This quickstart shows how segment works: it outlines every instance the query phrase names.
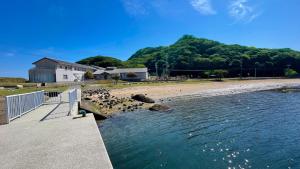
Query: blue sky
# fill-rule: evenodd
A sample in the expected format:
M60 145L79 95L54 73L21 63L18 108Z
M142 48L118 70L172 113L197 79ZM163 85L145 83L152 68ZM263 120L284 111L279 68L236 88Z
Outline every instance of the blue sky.
M151 46L169 45L173 43L184 34L189 34L230 44L236 43L250 46L274 48L283 48L288 47L300 51L300 8L300 0L171 0L71 0L0 0L0 76L27 77L28 69L32 67L31 63L42 57L47 56L73 62L89 56L102 55L112 56L125 60L133 54L138 49Z

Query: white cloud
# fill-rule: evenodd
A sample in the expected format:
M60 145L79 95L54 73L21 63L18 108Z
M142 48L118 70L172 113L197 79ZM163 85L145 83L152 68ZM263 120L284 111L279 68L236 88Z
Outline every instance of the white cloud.
M216 12L213 8L211 4L211 1L209 0L190 0L190 4L194 7L193 8L199 12L204 15L211 15L216 14Z
M128 13L135 16L138 15L143 15L147 14L147 10L146 8L145 1L141 0L122 0L122 2L124 6L124 7L127 12Z
M258 12L252 7L254 6L249 5L248 0L232 0L230 4L229 5L229 15L237 21L240 21L248 23L251 22L258 17L261 13L262 12Z

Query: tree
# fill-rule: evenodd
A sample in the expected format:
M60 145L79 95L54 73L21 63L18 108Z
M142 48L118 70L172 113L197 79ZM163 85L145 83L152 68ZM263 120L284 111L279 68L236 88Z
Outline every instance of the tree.
M94 57L90 57L77 62L77 63L87 65L92 65L102 67L122 67L123 65L122 61L118 59L112 57L102 56L96 56Z
M227 72L229 71L225 70L217 69L219 70L214 70L213 72L216 76L218 81L222 81L222 77L223 78L229 73Z
M84 75L85 79L94 79L94 76L92 72L91 71L87 71Z
M118 75L113 75L112 78L114 80L114 84L116 84L117 86L119 79L120 81L120 76Z

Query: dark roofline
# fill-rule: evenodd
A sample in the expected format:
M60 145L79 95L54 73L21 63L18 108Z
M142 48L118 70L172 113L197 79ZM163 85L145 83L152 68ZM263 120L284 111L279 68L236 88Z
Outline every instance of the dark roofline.
M32 63L33 64L35 64L41 61L42 60L46 59L54 62L58 64L62 64L74 66L82 67L84 68L96 70L97 69L91 66L84 65L75 63L72 63L64 61L59 60L46 57L43 58L37 61Z

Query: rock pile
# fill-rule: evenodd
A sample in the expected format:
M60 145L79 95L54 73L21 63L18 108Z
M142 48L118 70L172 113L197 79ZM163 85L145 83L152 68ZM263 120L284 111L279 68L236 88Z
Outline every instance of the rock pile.
M113 113L111 112L124 111L122 112L129 111L133 111L137 109L144 107L144 103L133 99L128 97L123 97L119 98L112 95L111 95L109 90L104 88L97 88L99 89L94 89L86 90L82 92L82 100L85 102L89 102L94 103L98 109L102 112L106 114Z

